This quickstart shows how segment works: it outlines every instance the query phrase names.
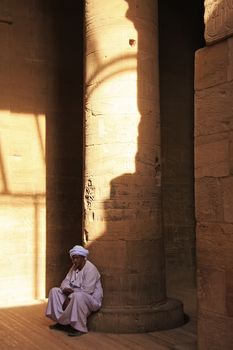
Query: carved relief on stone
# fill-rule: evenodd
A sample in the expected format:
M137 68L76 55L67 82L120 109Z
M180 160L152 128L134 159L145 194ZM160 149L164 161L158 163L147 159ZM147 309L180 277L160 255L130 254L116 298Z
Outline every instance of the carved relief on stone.
M87 209L91 209L92 203L94 201L95 195L95 188L92 183L92 180L90 179L89 178L85 187L85 201Z
M205 25L205 38L207 45L223 39L232 35L233 35L233 0L205 0L205 13L204 17Z

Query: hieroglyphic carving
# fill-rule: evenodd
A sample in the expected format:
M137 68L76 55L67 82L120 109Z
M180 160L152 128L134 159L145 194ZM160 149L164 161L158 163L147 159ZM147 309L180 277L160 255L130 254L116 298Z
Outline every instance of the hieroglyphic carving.
M91 206L95 196L95 188L92 183L92 180L90 179L88 179L87 184L85 190L85 199L87 206L88 209L91 209Z
M205 13L204 17L205 23L205 39L208 45L210 44L232 35L233 35L233 0L205 0Z

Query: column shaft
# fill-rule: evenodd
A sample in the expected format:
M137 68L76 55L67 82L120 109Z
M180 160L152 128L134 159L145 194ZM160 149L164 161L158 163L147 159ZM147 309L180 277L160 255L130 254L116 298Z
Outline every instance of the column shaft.
M92 326L96 330L123 332L146 331L158 328L167 328L170 320L163 311L173 308L177 310L177 304L166 300L163 240L161 232L161 210L159 92L158 65L158 41L157 8L154 0L137 1L112 0L108 2L97 0L86 0L86 31L85 122L84 229L86 243L91 251L91 257L102 272L104 291L104 303L102 311L90 321ZM182 311L176 321L182 324Z

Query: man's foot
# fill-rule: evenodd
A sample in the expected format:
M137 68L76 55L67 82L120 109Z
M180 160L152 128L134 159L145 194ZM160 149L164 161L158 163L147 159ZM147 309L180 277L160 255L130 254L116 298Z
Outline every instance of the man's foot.
M70 326L68 325L64 325L57 323L56 324L50 325L49 326L50 329L55 330L64 331L68 331L70 330Z
M68 333L68 336L74 336L72 337L76 336L80 336L85 334L86 333L77 330L72 327L71 327Z

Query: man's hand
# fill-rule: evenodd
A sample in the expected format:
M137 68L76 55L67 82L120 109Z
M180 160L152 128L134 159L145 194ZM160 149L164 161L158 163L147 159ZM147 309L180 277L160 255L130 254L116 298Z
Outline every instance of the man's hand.
M73 294L73 289L69 288L65 288L62 290L63 294L65 294L67 296L71 294L72 292Z
M63 312L65 310L69 304L70 300L68 297L67 297L62 305Z

